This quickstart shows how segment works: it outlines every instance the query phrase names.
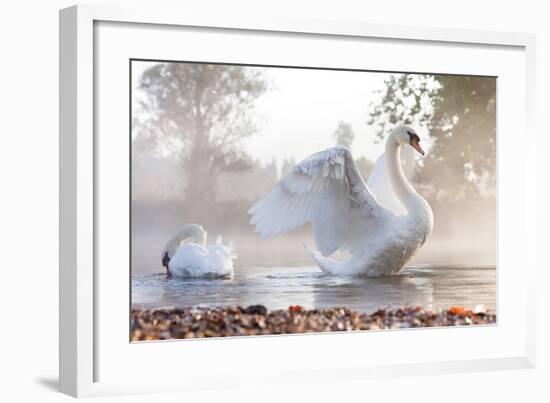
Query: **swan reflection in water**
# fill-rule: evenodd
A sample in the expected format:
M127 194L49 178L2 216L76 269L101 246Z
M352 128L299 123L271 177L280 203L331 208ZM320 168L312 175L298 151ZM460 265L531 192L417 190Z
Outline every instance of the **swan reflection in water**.
M441 309L456 305L472 308L479 304L484 304L487 309L495 309L496 271L494 267L407 267L399 275L370 278L333 276L321 273L317 266L303 266L295 267L274 265L267 267L256 266L241 268L237 266L233 279L168 278L163 274L137 274L133 276L132 301L134 306L140 308L211 306L244 306L261 304L270 309L285 309L292 305L301 305L307 308L325 308L337 306L346 307L363 312L372 312L380 307L404 305L420 305L429 309Z
M339 277L316 284L314 294L314 306L321 307L335 307L340 306L364 312L372 312L382 307L396 307L406 305L421 305L427 309L432 309L434 305L433 297L434 291L434 285L431 278L419 273L423 269L413 268L405 268L400 274L375 277L357 277L351 278Z

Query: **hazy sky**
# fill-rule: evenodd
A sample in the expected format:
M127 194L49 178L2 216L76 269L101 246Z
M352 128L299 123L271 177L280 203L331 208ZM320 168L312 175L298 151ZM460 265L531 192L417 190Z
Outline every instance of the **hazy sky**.
M383 151L383 144L374 145L374 131L367 124L369 105L376 90L384 88L384 80L389 75L385 73L357 72L280 68L265 68L266 75L272 88L258 99L256 110L259 132L242 143L250 155L264 162L269 162L275 157L279 164L286 158L294 157L297 162L315 152L334 144L333 133L341 120L351 124L356 137L352 149L356 157L363 155L374 161ZM134 90L143 71L156 63L146 62L132 62ZM139 97L139 90L134 94Z
M340 120L351 124L355 135L353 151L356 156L364 155L374 160L382 151L382 147L374 144L374 131L366 124L368 109L374 90L384 88L383 81L387 74L374 73L296 69L268 69L267 73L275 89L258 99L258 113L265 119L261 134L250 139L247 145L249 151L262 159L271 159L274 154L282 158L293 157L298 161L319 150L334 145L333 134Z

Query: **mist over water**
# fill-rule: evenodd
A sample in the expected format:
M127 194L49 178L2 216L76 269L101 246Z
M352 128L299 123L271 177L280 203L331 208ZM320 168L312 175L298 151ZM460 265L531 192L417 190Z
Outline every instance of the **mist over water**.
M496 266L496 214L487 209L486 213L469 210L467 214L459 212L449 220L434 213L435 217L434 231L426 243L408 264L415 265ZM245 220L242 228L226 228L221 224L202 224L208 232L208 243L213 243L218 236L223 236L224 242L234 241L238 257L234 263L241 271L254 266L278 265L287 266L312 265L313 261L303 246L304 242L314 247L313 231L310 225L275 238L261 239ZM132 274L158 273L163 270L161 263L161 251L166 243L182 224L193 220L184 218L170 221L162 214L153 221L151 215L133 216L132 255ZM175 212L164 211L167 216L174 217L182 215ZM345 255L335 254L335 259L344 259Z
M456 238L451 240L435 237L429 241L398 276L374 278L342 278L324 275L314 264L302 245L304 241L314 246L310 228L306 228L274 239L262 240L254 233L230 231L221 234L210 229L208 237L212 240L223 234L225 240L235 242L238 256L235 262L235 275L233 279L189 279L167 278L161 265L160 251L171 232L167 229L160 233L147 232L133 239L132 268L132 305L136 308L184 307L197 306L214 306L263 304L270 309L285 309L289 306L298 304L310 308L325 308L339 306L370 313L381 307L397 307L403 305L420 305L427 309L439 310L455 306L463 306L471 310L481 303L487 309L496 310L496 282L495 247L488 242L484 245L479 242L484 232L478 232L477 236L453 233ZM335 258L346 258L342 254Z

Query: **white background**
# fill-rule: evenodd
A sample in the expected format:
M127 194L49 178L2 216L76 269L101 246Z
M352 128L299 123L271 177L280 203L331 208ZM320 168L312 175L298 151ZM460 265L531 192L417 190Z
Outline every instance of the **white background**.
M2 385L0 393L7 394L5 401L60 401L70 399L56 392L57 374L57 282L58 130L58 24L57 9L73 4L67 1L36 1L2 3L0 83L0 131L2 136L0 162L2 193L0 209L0 223L2 230L2 269L0 303L2 308L0 356ZM538 147L541 174L539 178L539 248L542 260L548 215L542 207L549 205L548 192L542 185L547 182L542 160L548 146L550 134L542 119L548 106L549 79L542 72L550 72L550 34L544 2L524 1L506 5L491 1L446 2L430 1L352 2L340 0L325 4L315 1L246 2L233 0L226 6L222 2L188 1L194 7L203 7L216 13L267 13L324 19L364 20L370 22L532 32L538 33L538 103L540 136ZM319 401L350 400L453 401L475 400L548 401L550 394L547 383L550 378L550 351L545 343L550 337L548 314L542 310L550 303L544 287L550 279L546 265L539 264L539 356L537 369L531 370L391 379L333 384L295 385L271 390L250 388L227 391L203 392L190 395L165 395L99 399L103 401L159 402L198 399L205 401L242 401L315 400ZM141 3L117 0L117 4ZM159 6L168 2L155 1Z

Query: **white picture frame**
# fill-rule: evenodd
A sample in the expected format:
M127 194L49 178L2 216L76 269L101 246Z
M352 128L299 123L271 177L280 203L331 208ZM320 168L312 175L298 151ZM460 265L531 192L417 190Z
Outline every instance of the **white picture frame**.
M534 110L535 35L371 24L365 22L327 21L220 16L199 14L189 10L177 10L79 5L60 11L60 391L75 396L89 396L235 386L243 374L261 384L293 382L299 374L300 382L311 382L413 374L430 374L534 367L535 363L535 260L533 250L536 237L534 209L524 208L535 199L535 163L536 137L531 123ZM507 191L506 184L499 179L499 267L515 263L515 256L523 255L523 279L499 274L499 310L512 309L512 301L507 300L507 287L515 286L518 296L515 315L519 320L515 331L505 315L497 326L472 329L432 329L428 331L406 331L394 333L378 332L366 337L364 333L245 338L233 340L191 341L168 343L143 343L126 354L161 357L177 352L192 361L202 354L225 354L226 349L255 355L285 349L302 352L306 364L289 366L272 359L272 369L254 366L252 373L238 366L232 368L230 374L222 368L216 373L197 375L164 380L152 378L145 382L114 376L100 377L98 361L107 362L102 355L117 353L117 345L105 346L104 339L105 326L99 326L107 312L101 307L104 279L97 275L98 261L97 246L100 242L97 219L98 194L101 186L95 175L103 164L96 138L100 125L96 115L100 107L95 72L98 67L98 32L94 29L101 23L129 23L135 35L146 27L175 30L190 27L204 31L237 32L243 37L257 33L290 37L306 36L313 39L351 40L355 43L368 40L385 41L388 45L399 42L400 46L427 45L443 48L472 49L481 54L493 50L513 54L512 58L520 63L521 76L514 91L521 91L519 102L523 108L517 120L508 122L527 149L524 155L516 156L523 168L512 174L523 183L523 192L515 195ZM367 359L360 355L352 357L343 345L340 355L315 362L315 346L361 343L369 336L369 344L382 343L389 337L403 339L427 347L436 340L463 341L468 348L479 340L480 352L458 352L450 358L414 353L396 360L379 357ZM507 159L511 149L504 140L498 149L499 170L508 174ZM502 230L512 227L522 236L509 248L513 240ZM501 119L512 119L499 109L499 136L509 129L500 125ZM482 349L497 338L502 341L490 351ZM121 296L115 304L127 304L128 300ZM509 213L514 205L519 212L512 217ZM126 361L130 356L121 354L117 361ZM120 40L127 40L129 33L120 34ZM125 372L123 366L110 372ZM121 49L121 60L127 56ZM502 193L507 196L501 204Z

